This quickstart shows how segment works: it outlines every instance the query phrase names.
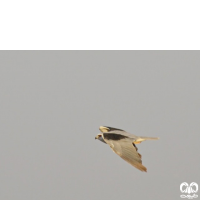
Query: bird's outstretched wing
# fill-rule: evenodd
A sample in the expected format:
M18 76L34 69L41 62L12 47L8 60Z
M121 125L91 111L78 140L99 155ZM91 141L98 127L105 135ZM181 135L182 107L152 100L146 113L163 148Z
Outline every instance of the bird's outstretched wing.
M112 127L104 126L100 126L99 129L102 133L113 131L124 131L124 130Z
M146 167L142 165L141 155L137 152L137 148L134 143L133 143L129 140L125 139L117 140L112 140L104 139L107 144L111 147L113 151L123 159L133 166L142 171L147 171L147 169Z

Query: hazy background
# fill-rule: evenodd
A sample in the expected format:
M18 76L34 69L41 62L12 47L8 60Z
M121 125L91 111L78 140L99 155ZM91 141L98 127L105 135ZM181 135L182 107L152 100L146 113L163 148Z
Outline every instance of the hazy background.
M197 182L200 186L200 144L200 51L195 51L0 51L0 168L0 199L5 200L117 200L135 199L140 200L152 199L156 200L165 199L180 199L181 193L179 187L182 182ZM113 152L108 145L94 139L97 134L100 125L111 126L123 129L137 135L145 136L160 137L159 141L147 141L138 145L139 151L143 156L143 163L147 168L147 173L141 172L124 161Z

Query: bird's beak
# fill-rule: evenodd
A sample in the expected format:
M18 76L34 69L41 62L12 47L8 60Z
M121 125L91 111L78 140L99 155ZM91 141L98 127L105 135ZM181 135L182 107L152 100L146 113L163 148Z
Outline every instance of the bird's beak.
M98 134L95 138L96 139L100 138L99 137Z

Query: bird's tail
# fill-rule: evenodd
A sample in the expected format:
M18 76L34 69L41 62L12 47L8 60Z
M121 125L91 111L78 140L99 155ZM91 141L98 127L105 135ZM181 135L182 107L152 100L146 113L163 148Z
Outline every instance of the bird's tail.
M150 140L158 140L160 138L158 137L141 137L139 138L143 140L141 141Z
M156 137L139 137L139 139L138 137L134 143L137 144L141 143L142 141L149 140L157 140L160 138Z

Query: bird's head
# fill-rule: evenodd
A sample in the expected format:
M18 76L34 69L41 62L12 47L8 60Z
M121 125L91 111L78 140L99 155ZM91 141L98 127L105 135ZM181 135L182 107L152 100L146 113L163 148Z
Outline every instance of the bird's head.
M94 138L99 140L100 140L100 141L105 143L105 142L102 135L104 135L100 133Z
M95 138L95 139L99 139L102 138L102 134L98 134Z

